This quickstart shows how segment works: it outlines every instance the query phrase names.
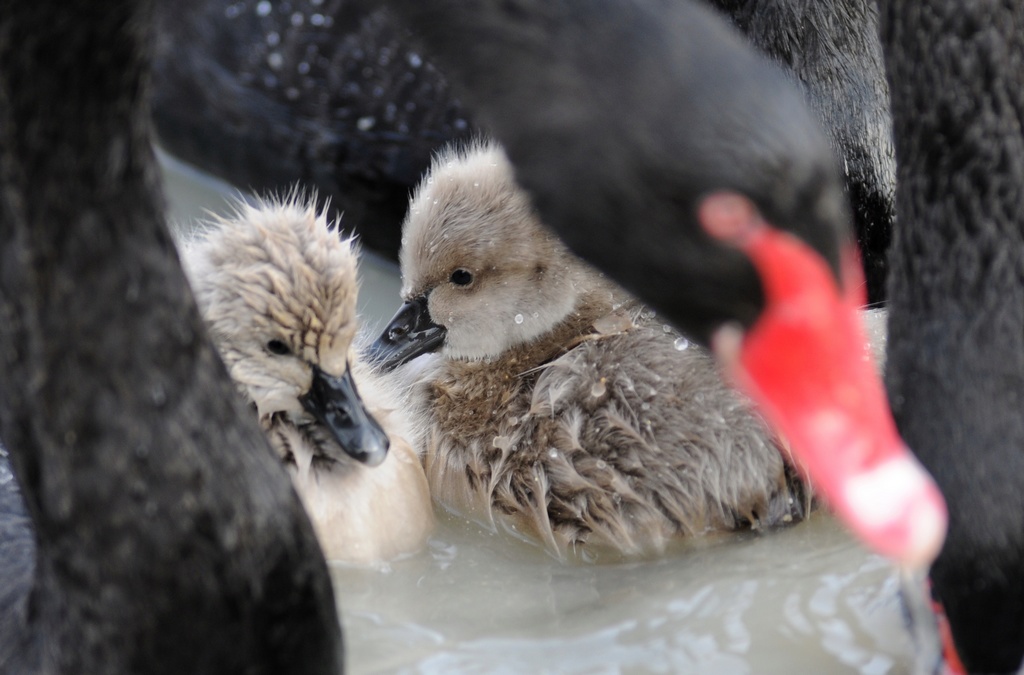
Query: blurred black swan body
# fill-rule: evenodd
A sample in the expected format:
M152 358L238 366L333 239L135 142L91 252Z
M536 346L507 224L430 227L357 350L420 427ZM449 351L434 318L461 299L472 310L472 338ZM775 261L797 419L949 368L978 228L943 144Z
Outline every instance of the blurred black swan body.
M899 186L897 193L898 219L891 259L892 278L887 378L894 413L902 434L937 480L949 503L950 521L947 542L931 570L932 594L945 608L957 650L969 673L1017 673L1024 657L1024 402L1024 134L1021 129L1024 92L1024 7L1019 3L962 3L944 0L910 2L881 2L882 33L891 80Z
M277 191L298 181L316 189L344 219L346 229L358 231L362 244L395 258L407 196L429 164L432 151L451 139L470 135L473 122L432 62L418 51L382 7L345 0L237 0L159 0L157 7L158 26L154 65L154 117L161 143L176 155L242 188L264 193Z
M330 580L308 519L255 422L250 421L205 334L164 224L150 139L147 100L152 3L111 0L72 5L54 0L11 0L0 17L0 431L25 500L0 464L0 672L95 673L336 673L341 669L342 643Z
M710 4L725 12L755 46L788 68L804 86L808 101L819 115L830 142L841 162L868 286L868 300L873 303L883 301L886 292L887 256L894 220L895 160L891 137L891 118L888 87L878 30L877 6L874 0L709 0Z
M346 227L355 228L366 245L390 257L396 256L405 197L428 167L431 153L449 140L468 136L476 126L472 113L453 93L432 55L423 52L380 3L352 0L239 0L225 3L218 0L163 1L159 2L154 112L162 143L175 154L243 188L274 189L298 180L315 185L345 217ZM711 0L707 3L726 13L756 46L791 71L800 81L842 165L872 302L884 298L885 259L892 223L894 175L887 90L877 32L877 13L871 0Z

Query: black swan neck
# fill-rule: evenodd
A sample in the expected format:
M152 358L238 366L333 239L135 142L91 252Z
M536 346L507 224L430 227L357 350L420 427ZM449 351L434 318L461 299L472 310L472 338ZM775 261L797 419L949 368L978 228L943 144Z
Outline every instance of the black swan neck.
M1024 656L1024 581L1019 573L1024 561L1024 422L1020 397L1024 395L1024 132L1024 90L1019 81L1024 59L1023 10L1018 3L964 3L948 0L880 2L881 33L890 82L897 163L897 224L890 256L890 305L887 384L900 432L936 478L948 502L950 515L947 543L931 571L932 591L945 608L959 654L970 672L1017 673Z
M254 422L249 420L203 330L163 220L157 170L151 150L147 100L152 2L116 0L69 4L53 0L12 0L0 17L0 319L0 433L9 451L36 532L37 560L24 636L0 635L0 664L58 672L336 672L340 669L341 641L329 578L307 519Z

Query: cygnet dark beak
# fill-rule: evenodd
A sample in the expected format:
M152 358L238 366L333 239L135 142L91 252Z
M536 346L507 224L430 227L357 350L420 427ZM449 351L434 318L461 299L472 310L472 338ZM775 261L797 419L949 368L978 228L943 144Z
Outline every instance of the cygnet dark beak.
M331 376L314 364L312 381L309 391L299 398L303 408L328 428L343 450L353 458L370 466L375 466L384 461L389 447L389 439L379 424L365 409L349 369L340 377Z
M444 341L447 329L431 321L426 295L407 301L399 310L377 340L370 346L367 357L374 363L386 371L390 371L421 355L438 350Z

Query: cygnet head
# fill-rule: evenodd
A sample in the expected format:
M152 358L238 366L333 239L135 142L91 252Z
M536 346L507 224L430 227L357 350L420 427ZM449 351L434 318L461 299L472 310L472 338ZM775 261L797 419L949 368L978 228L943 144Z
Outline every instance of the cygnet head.
M186 247L182 258L209 330L231 375L244 395L256 405L261 421L282 413L298 425L320 422L328 428L348 454L371 465L384 460L388 438L362 405L349 370L349 352L356 332L357 258L351 240L343 240L312 203L295 196L285 199L238 205L232 217L218 219L206 234Z
M512 167L501 146L483 141L462 150L448 150L435 158L429 172L414 192L404 225L400 256L404 306L372 349L376 359L391 368L429 350L440 349L446 358L473 360L497 356L509 348L527 342L551 330L571 312L578 298L576 285L582 266L570 255L562 243L540 223L525 192L516 183Z

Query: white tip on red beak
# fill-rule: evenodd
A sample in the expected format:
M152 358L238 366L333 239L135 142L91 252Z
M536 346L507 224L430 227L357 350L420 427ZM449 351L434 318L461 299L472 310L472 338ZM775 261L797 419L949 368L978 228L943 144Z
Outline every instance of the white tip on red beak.
M935 484L915 458L907 451L857 474L851 475L837 489L842 492L842 497L835 501L843 506L845 519L861 539L872 543L875 550L915 569L927 568L939 553L946 533L947 517L945 503Z

